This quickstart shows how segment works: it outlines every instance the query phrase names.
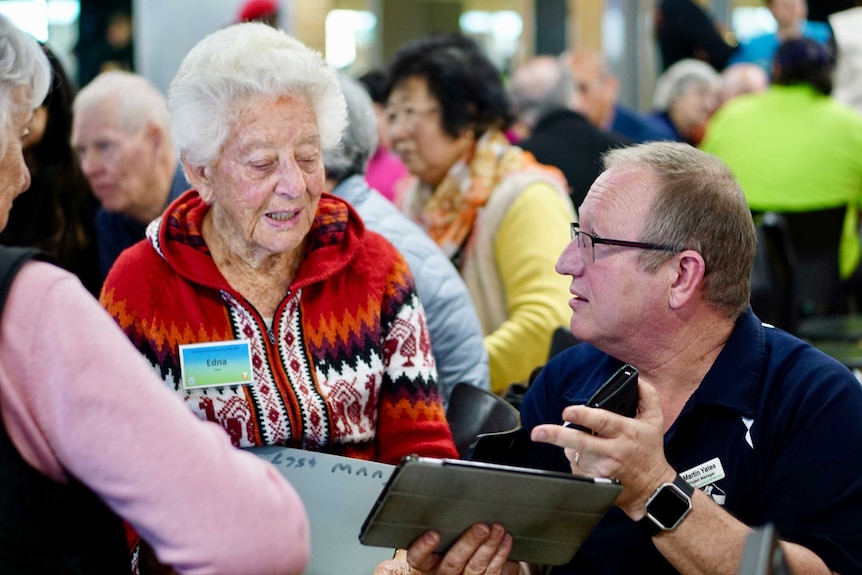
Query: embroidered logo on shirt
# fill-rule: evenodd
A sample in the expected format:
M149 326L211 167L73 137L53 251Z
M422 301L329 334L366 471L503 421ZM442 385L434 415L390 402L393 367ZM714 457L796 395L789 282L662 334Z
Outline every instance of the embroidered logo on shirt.
M703 492L708 495L713 499L715 503L721 506L725 505L726 496L725 492L718 487L718 486L714 484L710 484L703 488Z
M708 495L719 505L724 505L726 499L726 495L724 491L718 487L715 483L725 478L726 475L720 460L716 457L704 463L687 470L680 473L680 476L695 488L700 488L704 493Z
M751 429L754 420L750 418L742 417L742 421L746 428L745 440L752 449L754 448L753 443L751 436Z

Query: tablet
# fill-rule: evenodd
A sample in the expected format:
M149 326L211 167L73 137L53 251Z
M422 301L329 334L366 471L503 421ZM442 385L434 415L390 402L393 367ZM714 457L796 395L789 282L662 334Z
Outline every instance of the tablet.
M405 548L426 531L435 529L442 537L437 553L444 553L467 528L478 522L501 523L514 539L509 559L551 565L562 565L570 560L586 537L611 506L622 488L616 480L576 476L571 474L473 461L408 456L396 467L363 524L358 538L364 545Z

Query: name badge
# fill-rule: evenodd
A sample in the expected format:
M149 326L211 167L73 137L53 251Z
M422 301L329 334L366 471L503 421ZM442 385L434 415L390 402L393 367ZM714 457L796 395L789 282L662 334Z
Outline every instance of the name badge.
M213 342L179 345L181 377L184 389L188 390L192 389L252 384L254 380L251 362L250 342L246 340Z
M725 472L720 460L716 457L702 464L688 470L680 473L680 476L695 488L700 488L725 478Z

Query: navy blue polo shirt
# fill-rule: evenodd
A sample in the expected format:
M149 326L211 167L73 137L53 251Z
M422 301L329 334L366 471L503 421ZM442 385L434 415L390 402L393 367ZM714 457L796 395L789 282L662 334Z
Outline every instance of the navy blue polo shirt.
M738 320L730 338L702 382L665 436L665 453L670 464L739 520L754 527L773 522L780 537L811 549L822 558L833 572L862 573L862 386L845 366L783 331L763 325L750 310ZM622 363L587 344L580 344L554 357L529 388L521 407L522 423L529 430L541 423L560 423L564 407L584 402ZM604 574L643 573L676 573L645 533L616 506L602 520L566 567L557 567L552 573ZM570 472L562 449L545 444L529 444L528 466Z

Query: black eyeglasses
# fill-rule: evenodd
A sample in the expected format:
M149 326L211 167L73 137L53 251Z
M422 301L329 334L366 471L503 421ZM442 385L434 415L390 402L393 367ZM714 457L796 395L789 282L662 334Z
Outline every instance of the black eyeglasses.
M577 239L577 244L581 251L585 262L595 262L595 244L603 244L640 249L673 252L677 253L682 251L686 248L665 244L657 244L623 240L607 239L599 237L581 230L578 223L573 222L571 225L571 236L572 240ZM590 255L590 259L585 258L588 251Z

